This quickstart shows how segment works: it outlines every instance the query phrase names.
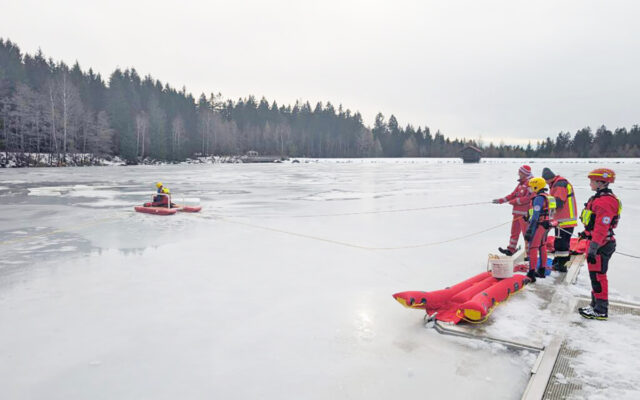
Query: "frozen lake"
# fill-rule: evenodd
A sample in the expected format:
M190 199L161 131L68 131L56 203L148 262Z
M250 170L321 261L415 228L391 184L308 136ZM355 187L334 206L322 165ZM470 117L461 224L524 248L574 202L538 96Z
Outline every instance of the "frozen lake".
M519 399L536 355L509 351L502 347L443 336L423 325L421 312L402 308L390 295L401 290L438 290L485 270L487 254L508 243L509 223L466 239L439 243L510 222L510 206L489 204L513 190L521 160L490 160L472 166L452 159L403 159L395 160L325 160L295 164L235 164L0 170L0 375L2 399L226 399L383 399L437 395L453 399ZM640 159L622 160L536 160L529 163L537 176L545 166L574 183L580 208L590 195L586 174L597 166L611 167L619 174L613 188L625 206L617 233L619 251L639 255ZM162 217L135 213L132 207L148 200L158 179L170 188L174 197L200 198L203 212ZM492 313L505 335L538 330L533 324L538 311L527 290ZM611 298L639 302L640 272L637 260L614 254L609 274ZM575 294L588 295L588 274L583 270ZM613 316L606 326L630 326ZM640 396L632 384L620 395ZM427 209L473 203L484 204Z

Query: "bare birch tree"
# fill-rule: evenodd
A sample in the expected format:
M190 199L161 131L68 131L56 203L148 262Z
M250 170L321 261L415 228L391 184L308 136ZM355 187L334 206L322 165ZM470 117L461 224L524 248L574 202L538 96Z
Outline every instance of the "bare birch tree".
M49 79L47 84L49 105L48 112L49 121L50 129L50 136L49 163L52 164L52 156L55 154L57 161L59 158L59 154L58 141L56 133L57 128L56 125L56 114L55 87L55 83L53 79Z
M175 116L172 122L172 143L171 147L172 157L174 160L179 158L181 154L182 150L182 141L184 137L185 133L184 123L181 116Z
M137 114L136 119L136 155L143 159L144 159L145 155L145 144L148 139L149 121L148 114L144 111L142 111Z

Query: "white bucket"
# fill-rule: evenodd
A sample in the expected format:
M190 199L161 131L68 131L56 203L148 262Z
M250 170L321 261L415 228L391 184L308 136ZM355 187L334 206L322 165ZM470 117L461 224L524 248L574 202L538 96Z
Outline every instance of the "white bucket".
M487 267L492 273L492 277L501 279L504 278L509 278L513 276L513 261L512 257L508 256L502 256L490 255L488 261Z

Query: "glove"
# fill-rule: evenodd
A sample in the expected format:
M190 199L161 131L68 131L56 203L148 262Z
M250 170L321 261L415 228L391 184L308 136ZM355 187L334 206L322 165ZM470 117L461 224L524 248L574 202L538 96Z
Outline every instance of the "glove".
M499 198L501 199L495 199L491 201L495 204L502 204L506 201L505 200L504 198Z
M578 233L578 237L579 239L583 239L583 240L588 238L588 237L585 231L583 231Z
M543 227L543 228L548 230L550 228L551 224L550 225L549 221L544 221L539 224Z
M529 231L527 231L524 236L524 239L526 242L530 242L532 239L532 233Z
M599 246L597 243L592 241L589 246L588 251L587 258L587 262L590 264L595 264L596 262L596 257Z

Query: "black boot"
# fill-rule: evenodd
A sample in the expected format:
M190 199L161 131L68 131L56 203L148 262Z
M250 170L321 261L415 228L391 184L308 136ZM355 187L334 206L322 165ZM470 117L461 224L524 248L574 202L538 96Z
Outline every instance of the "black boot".
M501 253L508 256L511 256L515 253L512 251L508 248L504 249L500 247L498 249L500 253Z
M552 269L559 272L565 272L566 274L567 270L566 264L569 260L569 257L555 257L552 264Z
M559 272L564 273L568 272L566 265L562 264L560 264L553 268L554 270Z
M546 269L543 267L539 267L537 270L536 275L538 278L542 278L542 279L546 278Z
M531 283L535 283L536 281L536 274L534 270L529 270L529 271L526 276L529 278Z

